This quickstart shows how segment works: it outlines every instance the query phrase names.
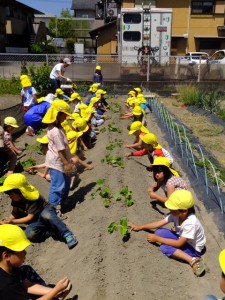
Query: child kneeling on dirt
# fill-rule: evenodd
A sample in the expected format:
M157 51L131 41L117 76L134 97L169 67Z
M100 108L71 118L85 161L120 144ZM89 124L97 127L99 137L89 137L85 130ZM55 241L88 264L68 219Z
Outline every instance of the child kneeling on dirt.
M162 253L169 257L189 263L192 268L195 275L200 277L205 271L205 265L200 255L205 251L205 246L206 240L203 227L195 215L194 204L194 199L190 191L184 190L178 190L173 192L169 198L165 203L165 206L170 210L170 214L165 217L164 219L143 225L128 224L132 231L150 230L158 228L154 234L148 234L147 241L151 243L161 243L160 249ZM175 232L166 228L160 228L173 221Z
M0 224L29 224L25 231L26 235L31 242L37 242L39 243L44 241L51 236L56 240L64 241L67 245L69 249L71 249L76 246L78 242L73 234L57 215L56 208L51 205L41 196L36 188L28 183L26 177L22 174L16 173L8 176L0 188L0 192L3 192L8 195L12 201L11 204L13 208L11 215L0 220Z
M32 295L37 299L41 300L62 299L67 296L72 286L68 278L66 277L62 279L53 287L48 287L45 283L33 269L30 265L24 265L26 253L25 249L32 243L27 238L21 228L15 225L6 224L0 226L0 299L15 300L27 300L31 299Z

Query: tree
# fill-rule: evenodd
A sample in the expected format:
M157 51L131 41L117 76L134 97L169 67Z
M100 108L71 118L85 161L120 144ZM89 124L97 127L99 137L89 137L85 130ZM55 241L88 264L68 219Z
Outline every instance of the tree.
M73 22L72 17L73 19L73 16L68 9L64 10L64 8L61 12L61 16L59 18L55 17L50 20L48 28L49 28L49 32L52 37L72 38L74 37ZM60 19L60 18L63 18L64 19Z

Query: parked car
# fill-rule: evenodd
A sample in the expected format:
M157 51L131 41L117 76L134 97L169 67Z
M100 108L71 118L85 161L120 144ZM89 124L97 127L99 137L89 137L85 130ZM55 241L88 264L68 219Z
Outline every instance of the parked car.
M184 65L189 65L202 64L206 64L209 57L209 55L205 52L187 52L184 57L178 57L177 59L177 63Z
M225 79L225 49L224 49L216 51L207 61L208 71L209 80L210 79Z

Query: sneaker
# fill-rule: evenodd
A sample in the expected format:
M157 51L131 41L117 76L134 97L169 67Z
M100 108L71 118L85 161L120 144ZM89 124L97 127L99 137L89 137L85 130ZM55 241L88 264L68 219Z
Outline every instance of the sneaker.
M76 238L73 234L74 233L69 232L65 234L64 237L64 238L69 249L71 249L75 247L78 243L77 239Z

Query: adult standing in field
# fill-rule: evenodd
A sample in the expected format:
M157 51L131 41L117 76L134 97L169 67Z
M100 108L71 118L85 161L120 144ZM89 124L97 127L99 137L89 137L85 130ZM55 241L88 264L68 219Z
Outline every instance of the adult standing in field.
M101 70L101 66L97 65L99 66L96 66L95 72L93 76L93 83L97 83L99 86L99 87L103 86L103 76Z
M70 64L71 66L71 62L69 58L64 58L62 61L54 66L50 74L50 81L52 88L52 92L55 93L56 91L56 89L60 88L60 81L66 81L71 82L71 79L64 76L66 69Z

